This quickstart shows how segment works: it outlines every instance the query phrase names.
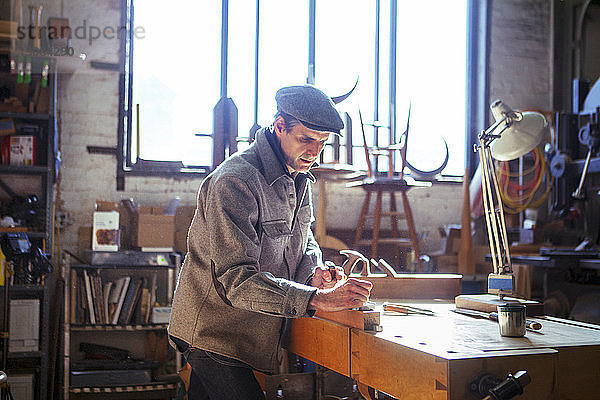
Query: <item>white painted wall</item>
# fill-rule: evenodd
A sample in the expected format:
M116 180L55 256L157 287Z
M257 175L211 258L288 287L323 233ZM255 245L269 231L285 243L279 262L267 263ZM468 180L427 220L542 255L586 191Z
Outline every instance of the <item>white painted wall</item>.
M62 73L59 80L60 142L63 162L58 194L58 208L67 212L72 223L62 233L61 241L63 248L77 251L77 227L91 225L94 199L117 200L132 197L141 204L153 205L166 204L171 197L180 196L183 204L194 205L196 191L200 183L199 179L179 179L127 177L125 192L116 192L116 168L114 156L87 154L86 145L115 146L117 142L118 86L118 73L93 70L86 64L76 59L63 64L72 73ZM536 107L548 110L551 103L549 35L550 2L543 0L492 1L491 76L491 98L502 98L513 107ZM418 231L427 236L422 248L426 253L440 248L440 238L437 232L439 225L461 222L462 187L457 184L442 184L426 189L416 189L409 193ZM51 0L46 9L69 18L72 26L85 23L102 27L120 25L119 0ZM337 229L355 229L363 198L362 189L348 189L338 183L327 186L328 203L327 218L329 227ZM76 53L86 53L90 59L112 62L118 61L119 40L97 40L91 46L87 40L72 40ZM318 200L318 188L314 187L315 199ZM165 6L177 6L173 3Z

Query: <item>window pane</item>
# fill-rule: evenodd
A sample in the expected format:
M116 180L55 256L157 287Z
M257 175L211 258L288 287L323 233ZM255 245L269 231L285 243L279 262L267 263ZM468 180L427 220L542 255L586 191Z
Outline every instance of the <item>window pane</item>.
M212 134L212 110L219 98L220 66L220 38L221 0L204 0L200 2L186 2L185 8L166 6L164 2L156 0L135 1L134 26L144 28L145 34L143 38L134 38L133 59L133 132L136 132L135 104L140 104L141 113L140 124L140 156L145 159L168 160L181 160L187 165L211 165L211 146L200 142L207 142L193 135L197 133ZM136 157L136 138L133 134L132 157Z
M352 95L337 106L342 118L346 111L353 120L353 145L362 147L363 141L358 113L359 107L366 124L373 121L374 87L374 70L375 2L359 0L321 0L316 2L315 55L315 84L331 96L342 95L352 88L358 77L359 83ZM365 164L363 151L352 157L355 164ZM366 126L365 131L369 145L373 143L373 129ZM340 152L340 161L345 162L345 152L342 148ZM344 145L346 137L339 141ZM325 161L332 161L325 157Z
M410 101L412 103L407 158L412 165L422 170L433 170L442 164L445 153L442 137L446 139L451 157L443 174L450 175L462 175L464 171L465 154L466 48L467 11L466 0L447 1L443 0L435 0L427 2L398 1L397 99L397 114L398 134L404 131Z
M258 122L262 127L271 124L276 110L276 104L274 98L276 90L284 86L302 84L306 83L308 64L308 1L284 0L261 0L260 5L260 23L259 78L259 95ZM238 65L237 68L250 68L246 65Z
M228 59L228 96L232 98L238 109L238 136L247 137L253 124L254 96L255 37L255 1L247 0L229 0L229 27L228 38L229 42Z

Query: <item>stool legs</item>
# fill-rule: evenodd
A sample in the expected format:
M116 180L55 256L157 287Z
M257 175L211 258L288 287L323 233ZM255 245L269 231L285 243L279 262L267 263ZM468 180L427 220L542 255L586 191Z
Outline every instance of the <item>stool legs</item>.
M377 190L377 195L376 199L374 219L373 232L373 236L371 248L371 258L375 259L377 256L377 250L379 238L379 234L381 218L382 200L382 192Z
M398 218L397 213L396 200L394 192L389 192L390 196L390 207L391 213L390 218L392 233L392 237L401 237L398 227ZM394 246L396 260L400 260L400 246Z
M354 246L357 247L358 243L361 238L365 223L370 203L371 194L372 193L368 191L364 200L359 219L357 229L354 240Z
M413 215L406 192L401 192L404 214L400 216L397 211L395 192L390 191L390 218L392 233L393 237L399 238L401 237L398 225L398 218L406 218L412 248L415 253L417 265L417 273L422 271L417 233L415 227ZM371 258L376 259L378 246L382 212L382 201L383 191L377 189L374 214L373 229L371 245ZM358 247L365 227L365 223L369 209L372 191L367 191L365 199L362 207L354 240L354 247ZM395 246L395 255L399 260L400 252L399 246Z
M418 238L415 227L414 222L412 211L410 206L406 192L402 192L403 205L409 231L410 241L411 239L413 249L415 253L417 264L417 271L420 272L422 271L420 256L420 252L418 242Z

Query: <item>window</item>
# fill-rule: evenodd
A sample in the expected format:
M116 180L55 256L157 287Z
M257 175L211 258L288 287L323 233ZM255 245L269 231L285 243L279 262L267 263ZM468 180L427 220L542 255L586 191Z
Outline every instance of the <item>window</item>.
M123 44L125 77L122 88L124 169L134 169L137 160L181 161L186 171L208 172L212 166L213 132L213 110L221 95L232 98L237 108L237 136L240 148L244 148L255 118L259 126L269 126L275 112L274 92L281 86L306 83L309 73L309 38L314 34L315 84L332 96L344 94L359 80L356 91L337 107L353 120L352 159L341 155L340 160L365 168L358 109L362 112L368 143L384 145L389 143L390 112L396 116L396 140L405 131L410 104L410 135L407 158L417 169L430 170L441 164L445 155L444 139L452 151L444 174L461 176L464 171L467 98L466 82L467 64L468 7L474 3L466 0L424 2L387 0L314 0L299 1L261 0L259 9L258 100L255 105L255 81L256 3L248 0L228 0L181 1L171 8L156 0L126 0L127 5L125 17L129 30L128 40ZM390 25L396 23L396 86L390 90ZM228 18L226 71L221 71L222 3L227 5ZM309 32L310 2L315 1L314 32ZM144 36L135 35L135 28L143 27ZM325 162L333 156L330 147L325 153ZM390 107L390 94L395 97L395 109ZM394 6L396 10L395 18L389 18Z

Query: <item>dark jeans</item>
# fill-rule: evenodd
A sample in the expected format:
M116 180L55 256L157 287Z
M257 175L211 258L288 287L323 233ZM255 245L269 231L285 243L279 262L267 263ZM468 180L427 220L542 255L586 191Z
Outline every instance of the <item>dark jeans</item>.
M237 360L199 349L191 347L181 340L172 337L178 348L183 354L186 360L193 367L188 392L188 400L264 400L265 396L253 373L251 367Z

